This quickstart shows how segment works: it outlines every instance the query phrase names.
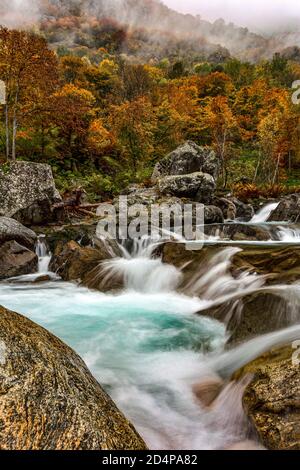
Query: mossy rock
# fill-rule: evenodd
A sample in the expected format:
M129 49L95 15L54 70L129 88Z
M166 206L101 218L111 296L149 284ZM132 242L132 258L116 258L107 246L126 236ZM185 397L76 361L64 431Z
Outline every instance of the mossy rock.
M249 364L235 374L234 379L238 379L247 374L253 374L253 378L246 390L243 397L243 404L246 412L255 428L260 439L266 448L273 450L300 450L300 366L293 362L293 355L296 351L290 346L272 351L265 354Z
M142 439L91 374L82 360L75 352L52 334L23 316L0 307L0 450L144 450L146 446Z

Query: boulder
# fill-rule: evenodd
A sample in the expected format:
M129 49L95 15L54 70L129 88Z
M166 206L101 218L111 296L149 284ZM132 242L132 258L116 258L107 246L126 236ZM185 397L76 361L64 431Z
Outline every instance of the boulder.
M21 162L11 163L7 171L0 168L0 216L4 216L13 218L26 225L36 225L50 222L55 219L55 215L51 209L54 204L61 201L61 197L56 189L50 165L27 162Z
M257 292L241 298L237 304L236 299L233 303L229 302L207 310L198 312L201 314L212 317L222 322L226 321L229 334L228 345L233 345L243 342L259 335L266 334L290 326L293 320L293 309L290 308L289 304L279 293L273 292Z
M110 246L99 240L96 247L83 247L74 241L66 243L61 242L57 245L50 264L50 270L56 273L65 281L76 281L87 287L102 290L113 290L121 287L119 279L113 278L104 286L102 286L102 262L106 260L111 259L115 256Z
M290 347L286 347L280 349L274 350L264 355L246 366L235 375L237 379L246 374L253 374L253 379L246 389L243 398L243 402L244 408L252 423L261 441L266 448L270 450L300 450L300 369L299 364L294 363L292 358L295 351Z
M228 199L224 198L219 198L215 197L213 200L213 204L217 207L221 209L223 216L225 220L234 220L236 217L236 207L234 203Z
M282 199L276 209L273 211L267 221L275 222L280 221L284 221L296 223L300 221L300 194L294 194L287 196L283 199Z
M158 184L159 190L162 194L180 197L189 198L197 202L206 204L210 202L216 189L216 184L213 177L208 174L200 172L192 173L191 174L167 176L159 179Z
M145 443L91 374L82 360L74 351L50 333L25 317L0 307L0 450L146 450Z
M234 224L226 225L223 230L224 238L228 238L234 241L267 241L271 238L270 234L268 230L256 225L238 224Z
M187 141L182 145L168 155L162 160L156 164L152 177L154 183L162 177L173 175L184 175L199 172L207 173L215 179L217 179L219 173L220 165L215 153L212 148L201 147L191 141Z
M157 203L160 197L159 193L156 187L146 188L140 185L131 185L124 191L123 195L127 197L127 203L129 207L135 204L141 204L148 205ZM119 199L118 197L114 200L114 204L118 205Z
M231 274L235 277L244 272L255 272L260 275L266 275L266 285L268 285L292 283L300 279L300 246L295 246L283 248L271 246L267 247L243 246L243 249L235 254L232 259L230 268ZM192 276L198 274L202 264L205 265L211 258L211 257L224 250L224 247L218 246L205 246L201 249L197 248L193 250L190 244L187 250L185 244L172 241L160 245L159 253L162 257L163 262L173 265L180 269L184 266L183 272L185 280L190 280Z
M236 218L244 222L248 222L252 219L255 214L254 207L250 204L246 204L234 197L231 197L227 199L230 200L234 205L236 209Z
M84 247L89 246L94 246L96 239L96 235L98 220L94 220L90 222L81 222L66 224L60 225L62 224L52 225L47 227L43 226L39 227L35 227L35 230L38 235L45 235L49 247L51 252L54 253L57 246L60 242L66 244L71 241L77 242L80 246Z
M205 206L204 207L204 220L205 224L222 224L224 221L222 210L218 207L211 205L207 205Z
M206 377L202 377L198 383L193 385L192 390L195 396L202 406L209 408L214 402L221 392L225 385L223 380L218 376L208 376Z
M31 229L25 227L17 221L13 219L5 217L0 217L0 245L8 241L14 240L25 247L30 248L28 249L33 249L36 242L37 237L35 233Z
M38 262L38 258L36 254L27 248L22 246L15 241L9 241L0 246L0 280L6 279L17 276L29 274L37 272Z
M283 248L279 247L244 247L242 251L233 257L233 265L232 269L234 274L243 271L251 271L261 275L267 275L266 283L269 285L278 284L292 283L300 279L300 246L292 246Z

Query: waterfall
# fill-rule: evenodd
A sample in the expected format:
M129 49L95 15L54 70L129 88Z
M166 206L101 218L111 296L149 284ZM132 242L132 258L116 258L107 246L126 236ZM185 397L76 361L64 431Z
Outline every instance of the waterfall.
M219 252L209 260L204 259L200 266L198 271L183 287L184 292L192 296L196 295L213 303L224 303L232 297L237 298L260 289L265 284L265 276L259 276L255 273L243 272L237 276L233 277L230 271L231 262L234 255L242 251L239 247L229 247Z
M46 238L44 235L40 235L38 238L36 246L36 254L38 257L38 273L45 274L49 272L49 266L51 259L51 252L50 252L46 242Z
M129 248L121 244L121 248L124 257L115 258L111 260L101 263L99 274L103 277L101 283L104 287L108 281L113 278L122 278L126 290L144 293L153 293L170 292L175 291L179 284L181 279L181 272L173 266L162 263L161 258L153 257L153 252L160 242L155 242L148 237L137 240L133 240Z
M291 344L295 341L299 340L300 336L300 324L284 329L260 336L246 342L231 350L225 352L215 357L208 360L207 366L220 374L221 376L230 377L233 373L247 364L273 348Z
M264 206L258 213L254 215L250 222L251 223L263 223L267 221L273 211L278 207L279 203L280 202L275 202L277 203L271 203Z
M279 227L279 229L277 233L279 240L285 243L300 243L300 229L294 229L286 227Z
M122 256L101 263L95 273L104 284L110 277L122 278L124 288L116 293L98 292L68 282L53 282L53 277L46 283L28 283L29 276L24 276L25 286L20 277L17 282L0 284L0 303L15 311L25 314L63 339L81 355L96 378L102 384L119 407L132 422L151 449L208 449L255 448L259 447L249 428L242 404L242 399L248 376L237 382L229 382L232 373L271 348L289 343L300 338L299 313L300 284L273 286L265 285L266 277L250 273L232 273L232 257L241 250L237 247L217 248L216 252L204 250L198 264L192 265L198 272L182 281L189 268L186 264L181 270L163 263L159 255L159 242L148 238L125 243L121 246ZM226 325L208 316L194 314L214 306L224 305L226 316L230 315L231 303L237 302L246 294L257 292L276 292L284 297L295 309L293 320L296 326L255 338L230 350L224 350L227 338ZM211 377L220 380L222 389L211 405L205 408L194 392L194 387ZM39 258L39 273L48 270L50 255L45 238L40 236L35 249Z

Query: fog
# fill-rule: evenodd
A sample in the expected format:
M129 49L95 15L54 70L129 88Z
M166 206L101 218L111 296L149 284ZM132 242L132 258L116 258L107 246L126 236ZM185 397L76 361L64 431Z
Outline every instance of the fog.
M287 30L299 28L300 18L300 4L299 0L252 0L250 1L240 0L162 0L166 5L179 11L185 13L199 14L203 19L207 19L212 21L222 17L228 22L233 22L241 26L245 26L256 32L271 32Z
M168 37L176 37L180 40L188 39L189 43L194 49L207 51L222 47L227 49L234 56L244 60L257 61L263 58L270 58L273 54L286 48L300 45L300 5L299 0L253 0L249 3L244 0L90 0L0 0L0 24L10 27L25 27L38 24L40 19L51 16L54 9L49 9L49 4L56 6L56 10L67 16L75 14L81 17L83 22L85 17L111 17L133 29L144 28L150 32L149 41L154 44L158 42L167 44ZM69 47L74 39L70 33L64 40ZM193 14L194 16L176 13L166 7L185 13ZM218 18L223 18L226 23L222 22L214 23ZM245 26L251 31L260 33L260 35L250 33Z
M159 1L178 11L185 13L199 14L204 19L213 21L219 18L224 18L226 22L232 22L240 26L246 26L251 30L255 32L266 33L281 31L300 30L300 4L299 0L252 0L249 3L243 0L161 0ZM39 7L43 4L43 0L0 0L0 22L9 26L16 24L20 21L24 22L35 19L38 15ZM87 4L99 5L109 7L123 0L103 0L95 1L87 0ZM70 3L70 1L59 0L61 5ZM81 3L80 0L73 0L73 3ZM122 7L117 10L122 13Z

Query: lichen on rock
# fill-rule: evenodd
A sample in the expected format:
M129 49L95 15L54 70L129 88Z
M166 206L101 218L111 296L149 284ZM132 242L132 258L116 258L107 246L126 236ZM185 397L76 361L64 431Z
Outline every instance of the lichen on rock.
M0 450L145 450L146 446L142 439L91 374L82 360L74 351L46 330L21 315L0 307L0 345L5 343L5 360L0 360Z

